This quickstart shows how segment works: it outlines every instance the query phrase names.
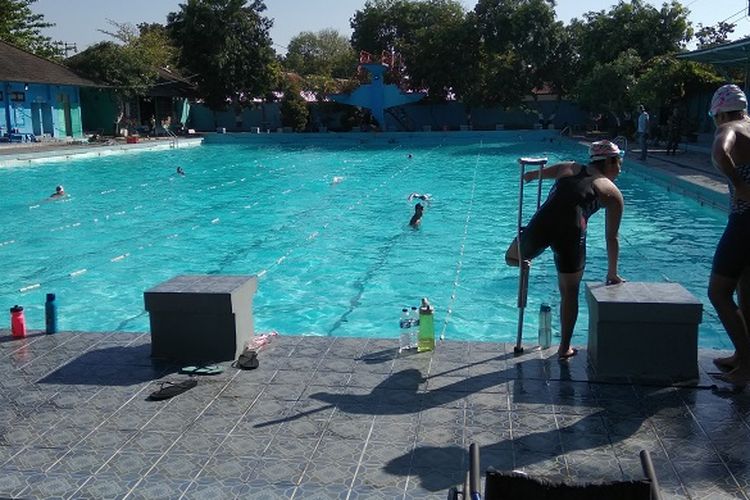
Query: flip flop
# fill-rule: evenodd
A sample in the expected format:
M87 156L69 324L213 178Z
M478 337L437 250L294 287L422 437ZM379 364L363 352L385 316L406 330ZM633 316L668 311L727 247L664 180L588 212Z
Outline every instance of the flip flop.
M184 392L196 386L197 385L197 381L190 379L181 382L175 383L167 381L163 382L160 386L160 389L148 395L150 400L163 400L168 399Z
M579 353L577 348L572 348L572 352L571 354L563 355L558 355L558 360L561 361L566 361L575 356Z
M204 366L188 366L181 368L180 373L184 374L195 375L215 375L223 373L224 369L217 365L208 365Z

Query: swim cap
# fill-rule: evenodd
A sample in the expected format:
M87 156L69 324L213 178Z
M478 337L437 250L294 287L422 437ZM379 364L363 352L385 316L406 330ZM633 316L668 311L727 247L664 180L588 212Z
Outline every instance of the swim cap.
M618 146L618 145L608 140L595 141L590 145L589 152L590 160L592 161L603 160L607 158L618 156L623 156L623 153Z
M737 85L731 84L726 84L717 89L713 96L708 114L713 117L722 112L738 111L747 109L747 99L745 94Z
M56 192L60 192L64 191L64 189L62 185L58 185L56 188Z

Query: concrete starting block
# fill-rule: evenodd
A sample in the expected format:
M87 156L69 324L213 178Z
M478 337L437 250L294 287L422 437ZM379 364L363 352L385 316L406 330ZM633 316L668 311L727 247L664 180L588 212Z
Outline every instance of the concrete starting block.
M606 286L601 283L586 283L586 296L589 308L588 356L598 378L629 378L639 380L688 380L698 378L698 326L701 322L703 306L692 294L678 283L627 282L622 284Z
M150 313L152 356L182 362L216 362L236 359L253 334L252 300L257 288L257 278L253 276L179 275L144 292L145 309Z

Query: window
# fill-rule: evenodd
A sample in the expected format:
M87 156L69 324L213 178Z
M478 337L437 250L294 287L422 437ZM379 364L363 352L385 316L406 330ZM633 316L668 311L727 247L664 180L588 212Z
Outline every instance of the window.
M24 102L25 100L25 92L17 92L13 91L15 92L10 92L9 97L10 95L10 101L15 102Z

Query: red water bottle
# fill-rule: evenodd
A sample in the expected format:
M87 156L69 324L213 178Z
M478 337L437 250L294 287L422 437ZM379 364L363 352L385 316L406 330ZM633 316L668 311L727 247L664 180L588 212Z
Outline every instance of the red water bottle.
M13 338L26 338L26 326L25 319L23 311L23 307L16 305L10 309L11 315L11 330Z

